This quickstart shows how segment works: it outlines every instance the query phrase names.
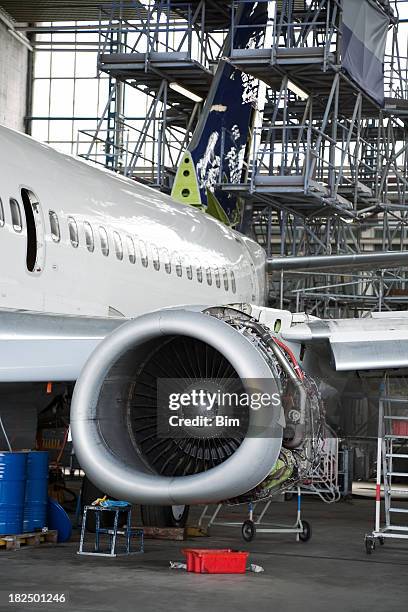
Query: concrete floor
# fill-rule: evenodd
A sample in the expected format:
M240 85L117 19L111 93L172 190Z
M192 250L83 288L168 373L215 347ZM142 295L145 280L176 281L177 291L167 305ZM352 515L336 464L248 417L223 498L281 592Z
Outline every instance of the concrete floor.
M214 527L210 538L193 539L186 543L146 540L146 554L112 559L77 556L78 533L72 542L55 546L26 547L14 552L0 551L0 610L71 610L75 612L104 611L136 612L187 611L269 611L334 612L338 610L358 612L400 612L408 609L408 546L396 541L389 541L370 556L365 555L363 535L372 528L374 501L361 500L329 506L309 498L303 503L304 517L312 523L313 537L308 543L296 542L294 537L259 534L252 543L245 545L238 530ZM250 562L264 566L265 573L238 575L199 575L169 569L169 560L183 560L180 550L183 546L210 547L228 547L250 551ZM7 605L8 592L63 592L67 594L68 604ZM294 501L272 504L272 517L283 522L295 515Z

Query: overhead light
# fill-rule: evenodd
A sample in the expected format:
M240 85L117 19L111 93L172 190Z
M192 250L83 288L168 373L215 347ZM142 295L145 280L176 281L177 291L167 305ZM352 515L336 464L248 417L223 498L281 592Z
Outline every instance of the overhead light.
M292 82L293 81L288 80L287 87L300 98L303 100L305 100L309 98L309 94L308 94Z
M170 88L175 91L179 93L189 99L193 101L198 103L203 101L203 98L197 95L175 82L171 82L169 85Z

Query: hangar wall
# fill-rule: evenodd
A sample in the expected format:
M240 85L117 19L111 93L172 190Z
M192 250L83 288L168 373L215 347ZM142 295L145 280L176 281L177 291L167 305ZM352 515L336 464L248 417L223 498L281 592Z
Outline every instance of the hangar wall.
M25 132L24 118L26 113L27 83L28 57L30 51L10 33L8 28L0 19L0 123Z

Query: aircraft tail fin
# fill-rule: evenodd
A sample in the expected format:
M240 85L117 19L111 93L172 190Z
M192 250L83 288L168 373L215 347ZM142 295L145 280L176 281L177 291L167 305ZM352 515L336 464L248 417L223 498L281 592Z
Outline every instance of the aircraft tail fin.
M240 183L243 177L245 155L250 137L258 91L257 80L235 68L227 60L220 60L198 124L188 148L195 169L201 201L204 206L208 206L207 192L214 194L230 222L235 224L241 220L236 197L219 188L220 183ZM265 29L261 27L267 23L267 3L263 2L242 3L237 19L237 26L234 32L233 48L245 48L251 46L258 46ZM223 55L227 57L230 53L232 39L229 35L224 45Z

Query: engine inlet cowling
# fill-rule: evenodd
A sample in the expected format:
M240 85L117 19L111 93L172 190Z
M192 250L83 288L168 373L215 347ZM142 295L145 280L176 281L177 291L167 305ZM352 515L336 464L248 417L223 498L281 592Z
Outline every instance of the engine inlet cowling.
M158 379L210 379L222 381L235 379L248 394L254 393L252 381L256 381L256 391L277 397L280 391L279 379L257 343L217 315L185 310L166 310L145 315L124 324L108 336L93 352L76 384L71 407L71 424L75 451L82 467L92 482L112 496L135 503L165 505L214 502L238 496L255 487L268 475L278 458L282 442L281 406L275 403L263 410L247 410L247 435L207 439L191 429L182 440L160 437L157 425L160 408L157 396Z

